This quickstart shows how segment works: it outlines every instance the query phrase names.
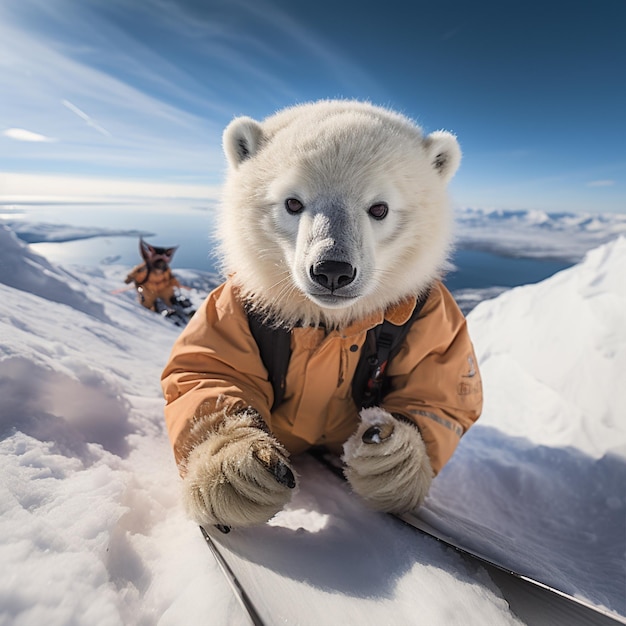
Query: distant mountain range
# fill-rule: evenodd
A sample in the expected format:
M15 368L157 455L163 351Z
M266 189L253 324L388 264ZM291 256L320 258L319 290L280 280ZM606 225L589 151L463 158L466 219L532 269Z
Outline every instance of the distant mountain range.
M456 210L457 234L457 248L477 249L513 257L559 259L574 262L581 260L586 252L593 248L626 234L626 213L576 213L572 212L550 213L534 210L492 210L465 208Z

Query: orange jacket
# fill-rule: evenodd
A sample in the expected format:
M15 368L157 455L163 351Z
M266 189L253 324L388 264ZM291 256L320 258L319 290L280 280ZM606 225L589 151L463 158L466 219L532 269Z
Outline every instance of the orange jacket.
M131 270L125 279L125 283L135 282L137 288L141 295L140 300L143 305L147 308L153 308L156 299L160 297L167 305L174 294L174 288L181 286L178 280L172 273L169 267L163 271L158 269L151 269L149 273L146 264L140 264Z
M228 281L211 293L176 341L162 377L162 384L166 401L165 419L177 462L182 463L190 450L190 430L196 415L207 415L217 407L235 411L251 406L260 414L276 437L295 455L313 445L323 444L338 452L358 425L358 411L352 399L351 383L368 329L383 321L383 313L353 324L347 328L326 333L323 328L294 328L291 337L292 352L287 373L284 402L272 412L273 390L248 324L247 316L232 284ZM433 469L437 473L452 455L461 437L479 416L482 406L482 387L476 359L463 315L445 287L439 282L433 289L418 319L412 326L399 352L386 368L392 388L381 404L387 411L402 414L416 423L424 439ZM414 297L387 310L384 317L400 325L408 319L416 303ZM198 434L194 429L193 440L198 442Z

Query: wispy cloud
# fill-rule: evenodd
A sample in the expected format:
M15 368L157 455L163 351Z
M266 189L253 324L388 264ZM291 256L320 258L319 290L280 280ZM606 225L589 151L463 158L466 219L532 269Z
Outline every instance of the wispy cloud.
M2 135L14 140L26 142L35 142L44 143L57 141L56 139L34 132L20 128L10 128L3 131Z
M587 182L587 186L590 187L610 187L614 185L616 181L611 179L605 179L603 180L595 180Z
M73 104L67 100L62 100L62 104L77 115L87 123L87 125L93 128L102 134L108 137L111 137L111 133L98 124L89 116L80 109Z
M457 27L451 29L444 32L441 38L443 41L447 41L454 38L455 37L462 31L461 27Z
M174 182L144 181L106 178L29 174L0 172L0 203L60 202L80 199L86 202L96 202L116 199L131 200L195 200L202 199L217 202L220 188L216 185L187 184Z
M16 140L10 157L0 154L0 170L31 171L169 179L190 175L199 181L220 180L224 162L221 147L221 132L226 123L236 114L263 115L305 98L290 77L302 79L301 63L285 52L285 45L335 81L337 94L358 82L375 93L381 92L364 71L348 60L304 24L266 0L234 0L218 11L210 3L201 7L183 0L147 0L141 3L57 0L11 0L0 3L0 94L0 120L10 129L37 129L39 135L58 139L35 148L34 141ZM135 23L142 23L141 34L135 35Z
M155 96L114 75L67 55L67 45L59 45L45 36L28 30L6 18L6 7L0 6L0 93L10 96L0 98L0 118L9 128L23 129L36 128L41 136L57 138L57 143L49 145L45 152L27 147L35 144L20 141L10 155L0 153L0 169L72 172L146 177L150 175L161 178L182 173L206 178L211 170L219 172L222 160L219 138L222 124L215 124L200 115Z
M233 0L241 9L249 12L264 27L271 31L276 30L280 31L281 38L285 41L293 41L296 47L305 49L312 58L323 64L327 72L334 76L339 83L348 86L365 88L372 93L381 94L381 85L376 81L360 66L344 57L331 41L327 41L312 31L307 26L273 4L264 0Z

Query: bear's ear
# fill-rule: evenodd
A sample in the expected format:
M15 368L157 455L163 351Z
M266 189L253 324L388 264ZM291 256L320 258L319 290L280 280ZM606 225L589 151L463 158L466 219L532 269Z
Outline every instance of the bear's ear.
M238 117L229 124L224 131L223 136L223 148L226 156L231 167L236 168L246 159L254 155L261 143L262 139L262 129L260 124L256 121L248 117Z
M461 149L455 136L450 133L443 131L436 131L427 136L425 140L426 151L430 163L433 168L443 179L447 183L455 174L459 166L461 158Z

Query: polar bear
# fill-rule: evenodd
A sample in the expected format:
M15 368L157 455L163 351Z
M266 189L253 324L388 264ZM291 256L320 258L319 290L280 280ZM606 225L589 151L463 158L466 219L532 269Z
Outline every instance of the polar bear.
M228 165L218 225L219 251L225 282L211 294L176 342L162 378L167 426L181 475L186 511L198 524L237 528L266 522L288 503L297 481L289 456L320 445L341 455L350 487L373 509L397 513L415 509L424 501L432 480L452 454L460 438L480 415L483 391L464 317L440 280L452 246L452 221L446 189L460 163L461 153L456 137L442 130L425 136L419 127L404 115L360 101L322 101L287 108L261 122L245 117L235 118L223 132L223 146ZM368 331L385 321L402 326L420 303L424 304L396 356L386 364L387 392L375 407L357 406L349 390ZM265 325L287 330L291 347L282 403L273 407L274 393L264 361L250 327L250 315L260 316Z

